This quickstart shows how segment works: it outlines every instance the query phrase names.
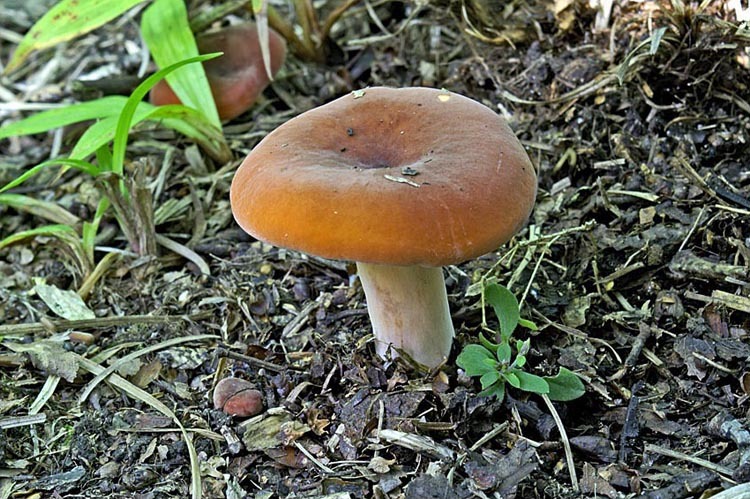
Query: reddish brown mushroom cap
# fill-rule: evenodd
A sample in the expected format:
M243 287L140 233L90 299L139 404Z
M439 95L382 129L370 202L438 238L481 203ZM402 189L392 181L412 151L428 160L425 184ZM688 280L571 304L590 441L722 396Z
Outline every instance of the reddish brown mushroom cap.
M263 241L329 258L395 265L417 265L438 266L457 263L488 253L509 239L525 223L534 204L537 175L525 151L505 121L486 106L454 93L428 88L393 89L378 87L356 92L298 116L276 129L255 147L238 169L230 189L233 214L243 229Z
M233 26L197 37L196 41L200 53L224 52L223 56L203 62L204 67L220 118L226 120L236 117L250 108L270 82L266 69L263 63L257 28L253 22ZM275 74L280 68L284 61L286 53L286 43L283 37L274 31L269 29L269 44L271 72ZM166 81L162 80L153 87L150 93L150 101L156 105L179 104L179 100Z

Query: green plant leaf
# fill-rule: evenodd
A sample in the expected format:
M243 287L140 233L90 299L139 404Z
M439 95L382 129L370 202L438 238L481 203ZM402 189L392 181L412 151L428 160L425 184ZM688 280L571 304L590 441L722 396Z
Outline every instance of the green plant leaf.
M221 164L225 164L232 159L232 154L221 129L208 122L205 116L192 108L180 105L159 106L156 111L148 117L152 120L159 120L164 127L171 128L195 141L210 156Z
M252 0L251 5L252 5L253 13L257 14L263 10L265 2L265 0Z
M29 230L18 232L0 240L0 249L24 240L38 236L48 236L61 237L65 239L72 236L77 238L77 234L70 226L57 224L34 228Z
M530 348L530 339L528 338L525 340L516 340L516 347L517 355L524 356L529 352Z
M82 133L73 149L70 153L70 158L81 160L89 157L102 147L110 143L114 138L119 116L113 115L101 119L91 125ZM134 119L136 123L143 120L148 113L144 106L151 106L142 102L144 109L139 108ZM110 162L109 168L112 167Z
M154 59L160 68L165 68L173 64L200 55L188 21L187 11L183 0L156 0L143 14L141 23L142 35ZM203 66L199 64L184 67L165 76L167 82L183 104L199 111L207 118L209 122L220 128L221 124L218 113Z
M73 159L60 158L43 162L25 172L21 175L1 188L0 189L0 194L21 184L38 173L43 169L52 166L62 165L74 168L94 176L98 175L100 173L98 168L90 163L84 161Z
M479 393L478 396L483 397L488 397L495 396L499 402L503 402L505 395L505 382L499 381L488 388Z
M560 401L568 401L576 399L582 396L585 392L585 387L582 381L576 374L564 367L560 367L558 374L552 377L544 377L549 386L549 391L548 395L551 400Z
M507 371L503 373L503 377L506 379L509 384L515 388L520 388L520 381L518 376L517 375L519 371Z
M520 318L518 324L519 325L532 331L536 331L538 330L538 326L533 322L529 320L524 319Z
M142 100L151 88L159 81L167 75L177 69L188 64L213 59L221 54L213 53L190 58L172 64L156 72L145 80L134 89L123 108L118 120L114 138L112 160L112 171L118 175L122 175L126 147L129 131L132 125L133 120L140 106L144 104Z
M497 284L490 284L485 287L485 301L492 306L498 318L500 327L501 339L504 341L508 341L516 327L520 319L519 306L518 302L514 295L505 287Z
M197 143L212 157L223 164L231 159L231 152L220 129L209 123L203 115L194 109L181 105L154 106L145 102L139 102L132 119L131 128L143 121L158 121L164 126L175 130L192 139ZM90 156L114 139L119 116L108 116L90 126L82 135L70 154L71 158L81 159ZM107 171L112 168L112 155L103 165L100 157L100 167L102 171Z
M650 38L649 54L652 55L657 54L659 46L664 35L667 29L666 27L660 27L654 31Z
M470 344L465 347L456 360L457 365L465 370L467 375L472 376L481 376L489 372L494 371L496 362L492 352L477 344Z
M483 333L479 333L479 340L482 345L489 350L493 351L497 349L500 345L489 340L485 337Z
M6 72L18 68L25 59L34 51L53 46L61 42L72 39L88 32L108 22L144 0L62 0L52 7L28 32L18 46L6 68Z
M40 133L79 122L96 119L119 114L128 99L122 96L109 96L94 100L80 103L67 104L59 108L44 111L34 114L23 119L0 128L0 139L11 137Z
M527 359L524 355L518 355L514 361L513 365L517 368L522 368L525 366Z
M501 378L501 374L497 371L490 371L481 376L480 381L482 388L486 389L495 383Z
M548 394L550 389L546 380L542 377L519 370L518 371L514 371L518 378L519 382L518 388L525 391L540 394Z
M18 194L0 194L0 204L10 206L17 210L24 211L36 216L57 224L70 225L77 225L80 221L80 219L61 206L53 202L34 198L29 196Z
M109 199L103 196L99 201L93 220L90 222L84 222L82 229L82 245L90 261L94 262L94 252L95 240L99 226L103 217L110 205Z
M510 364L512 353L511 347L506 341L497 346L496 353L496 358L501 364L506 366Z

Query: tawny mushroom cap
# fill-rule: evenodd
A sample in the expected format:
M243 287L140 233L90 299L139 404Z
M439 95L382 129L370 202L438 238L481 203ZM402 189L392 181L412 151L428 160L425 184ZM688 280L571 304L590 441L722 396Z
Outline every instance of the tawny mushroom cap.
M270 82L266 69L263 63L257 28L253 22L228 27L218 31L201 35L195 39L200 53L223 52L222 56L203 63L220 118L224 120L235 118L250 108ZM270 67L272 74L276 74L284 62L286 53L286 40L274 30L269 29ZM162 80L153 87L150 93L150 102L155 105L179 104L180 101L166 81Z
M379 87L358 91L296 117L273 131L252 150L236 172L231 189L231 205L236 220L245 231L266 242L332 259L356 260L381 354L391 345L406 352L417 362L434 368L449 355L453 332L440 265L456 264L492 251L512 237L525 224L535 201L536 173L524 149L504 120L484 105L454 93L428 88L393 89Z

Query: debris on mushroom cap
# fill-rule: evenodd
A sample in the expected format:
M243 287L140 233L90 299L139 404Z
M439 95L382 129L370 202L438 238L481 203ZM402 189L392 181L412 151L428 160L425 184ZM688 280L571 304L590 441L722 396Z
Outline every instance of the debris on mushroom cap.
M203 62L204 66L220 118L226 120L237 117L251 107L270 82L262 57L257 28L254 23L243 23L199 36L196 40L200 53L224 52L223 56ZM286 40L274 30L269 29L269 45L271 73L275 74L283 64L286 54ZM166 81L162 80L153 87L150 93L150 101L155 105L179 104L180 101Z
M396 89L377 87L350 94L298 116L276 129L255 147L239 167L230 189L233 214L243 229L263 241L329 258L396 265L423 265L438 266L461 262L489 252L505 242L525 223L533 206L536 190L536 173L525 151L505 121L488 107L455 93L427 88Z

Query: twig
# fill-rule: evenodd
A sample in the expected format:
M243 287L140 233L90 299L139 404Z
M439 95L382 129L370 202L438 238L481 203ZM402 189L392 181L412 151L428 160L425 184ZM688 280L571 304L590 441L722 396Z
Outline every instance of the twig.
M733 470L720 464L716 464L707 460L676 451L653 444L646 444L644 448L644 452L651 452L675 459L686 461L708 469L708 470L728 476L732 476Z
M435 441L428 437L406 433L388 429L383 429L378 432L378 438L390 443L398 445L417 452L422 452L441 459L453 460L455 456L454 451L445 446L436 443Z
M225 347L221 346L216 348L216 355L219 357L225 357L244 362L257 367L262 368L275 372L281 372L285 370L300 370L293 366L282 366L250 356L241 354L230 350Z
M46 421L46 414L42 413L38 414L31 414L23 416L8 417L0 418L0 429L4 430L24 426L28 426L43 423Z
M47 320L40 322L4 325L0 325L0 336L25 335L48 331L57 332L73 329L94 329L141 324L166 324L181 320L186 321L201 320L213 316L212 312L207 311L189 316L185 315L169 315L165 316L139 315L71 320Z
M323 463L314 456L303 446L299 442L295 441L294 443L295 447L299 450L312 462L317 466L324 472L328 474L335 474L335 471L330 468Z

